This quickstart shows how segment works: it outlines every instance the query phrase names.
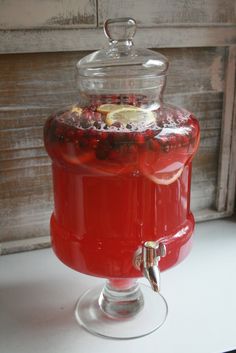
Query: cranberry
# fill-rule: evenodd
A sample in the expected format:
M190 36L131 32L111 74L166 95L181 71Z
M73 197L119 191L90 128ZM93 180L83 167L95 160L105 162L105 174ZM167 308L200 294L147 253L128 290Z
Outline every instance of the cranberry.
M117 128L120 128L122 124L118 121L115 122L111 125L115 127Z
M92 122L87 119L82 119L80 122L80 126L84 129L86 129L92 126Z
M95 121L93 125L96 129L101 129L102 124L100 123L102 122L96 121Z
M150 129L149 129L145 131L145 136L148 137L153 137L154 133L154 131Z
M134 105L135 105L136 101L136 96L134 95L129 95L128 98L128 103Z
M100 121L102 116L100 112L94 112L94 119L98 121L99 119Z
M87 110L83 112L83 120L85 120L85 119L89 121L93 120L94 114L94 112L90 110Z
M92 104L90 107L91 111L94 112L96 111L97 107L97 105L96 104Z
M111 98L112 103L117 103L119 99L117 95L112 95Z

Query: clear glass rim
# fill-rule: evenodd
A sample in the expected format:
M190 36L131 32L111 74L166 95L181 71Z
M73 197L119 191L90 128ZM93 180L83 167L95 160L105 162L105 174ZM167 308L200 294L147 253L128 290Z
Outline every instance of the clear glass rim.
M143 311L137 314L133 318L121 319L116 321L112 318L106 317L98 305L97 304L97 308L99 308L101 317L103 314L106 320L104 333L102 331L102 326L104 322L101 321L99 324L99 330L96 330L96 324L93 328L91 324L90 326L83 321L80 316L80 312L79 308L83 300L90 294L97 290L100 294L100 290L102 290L102 286L96 287L86 291L79 299L76 304L75 309L75 316L76 320L80 326L88 332L99 337L106 338L113 340L127 340L140 338L148 335L152 333L161 327L164 323L167 317L168 313L168 305L164 297L159 293L154 292L150 287L146 285L142 283L140 285L142 289L154 298L154 303L158 298L159 303L162 307L162 317L155 315L160 313L159 307L156 313L154 312L153 307L153 303L148 302L150 305L154 320L147 328L147 325L150 321L150 311L145 323L142 314L145 318L145 302ZM114 329L114 333L108 329L105 329L110 325L114 324L118 326ZM130 332L125 326L131 322L131 327ZM139 326L136 333L135 328L136 322ZM119 329L125 333L123 336L122 333L118 334ZM94 322L96 323L96 312L94 315ZM131 333L127 335L127 331ZM147 302L146 305L147 308Z

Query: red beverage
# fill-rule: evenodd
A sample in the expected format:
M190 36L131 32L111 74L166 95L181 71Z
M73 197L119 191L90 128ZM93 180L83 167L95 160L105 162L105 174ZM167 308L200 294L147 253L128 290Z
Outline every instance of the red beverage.
M102 103L108 101L107 97L98 98L88 107L81 108L77 106L54 115L49 118L45 126L45 146L52 160L54 191L54 210L51 220L51 232L53 247L57 255L65 264L82 273L109 278L130 278L143 276L133 265L134 254L145 241L160 240L166 245L168 255L159 262L161 270L168 268L182 260L190 250L191 238L194 226L194 220L189 208L190 200L191 161L199 142L199 128L197 120L189 113L175 107L165 106L160 109L150 110L145 109L145 97L133 96L125 99L115 97L110 99L121 106L107 106Z
M163 93L165 86L168 67L168 59L155 51L135 47L133 40L136 30L136 21L131 18L107 19L104 25L104 31L109 42L106 47L82 58L76 65L77 69L78 104L51 116L45 124L44 137L46 149L52 160L54 195L54 211L51 218L51 234L53 248L58 258L68 266L80 272L94 276L104 277L108 279L104 286L91 289L81 296L76 306L75 315L77 322L89 331L105 337L124 339L141 337L154 331L162 325L167 316L167 303L160 293L160 271L171 267L186 257L190 249L194 223L194 219L190 211L191 160L199 145L199 126L197 120L188 112L173 106L163 104ZM151 287L142 286L138 284L137 278L145 276Z

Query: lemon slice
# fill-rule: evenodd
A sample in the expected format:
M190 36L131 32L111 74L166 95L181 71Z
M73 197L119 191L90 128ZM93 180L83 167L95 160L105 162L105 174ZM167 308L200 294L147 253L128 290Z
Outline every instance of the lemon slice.
M71 110L71 113L78 113L80 115L82 112L82 108L81 108L78 106L73 106Z
M169 173L159 173L159 175L158 176L152 175L147 175L149 179L156 183L157 184L163 185L167 185L171 184L177 180L179 178L183 171L183 168L180 168L177 172Z
M145 123L145 125L148 125L155 122L155 117L153 112L148 110L133 106L127 106L129 107L124 107L117 109L114 110L108 113L106 117L106 124L109 126L115 123L116 122L118 122L125 125L129 123L132 124L141 124Z
M128 105L124 105L112 104L104 104L100 106L97 109L98 112L105 114L112 112L112 111L117 110L123 108L129 108L132 106Z

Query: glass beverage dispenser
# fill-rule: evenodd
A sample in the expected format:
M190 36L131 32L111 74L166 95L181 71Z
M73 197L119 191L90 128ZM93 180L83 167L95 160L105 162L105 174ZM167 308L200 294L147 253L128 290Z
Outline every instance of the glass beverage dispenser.
M134 48L133 39L136 29L136 22L131 17L106 21L104 31L109 40L109 46L84 57L77 65L78 75L78 102L73 106L51 115L45 124L44 135L46 149L52 161L54 193L54 211L51 218L51 233L53 249L60 260L66 265L79 272L109 279L102 288L91 289L80 298L76 307L76 317L80 324L93 333L115 338L131 338L145 335L155 330L164 322L167 312L167 305L160 293L160 272L175 265L186 257L190 249L194 223L194 219L189 207L190 199L191 162L199 143L199 125L195 117L184 109L164 104L162 98L165 85L168 66L168 59L160 54L151 50ZM140 285L137 280L144 275L150 283L148 286Z

